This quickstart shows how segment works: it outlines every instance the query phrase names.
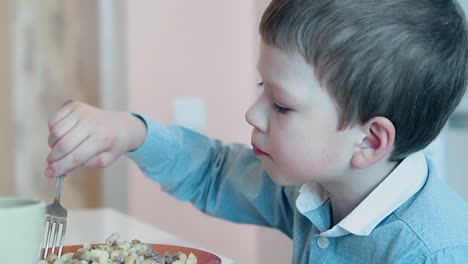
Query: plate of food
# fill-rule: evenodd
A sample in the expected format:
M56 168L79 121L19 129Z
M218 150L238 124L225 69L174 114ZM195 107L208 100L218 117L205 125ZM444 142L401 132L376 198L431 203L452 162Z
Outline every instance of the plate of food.
M91 244L64 246L62 255L59 259L55 254L48 254L47 258L39 262L39 264L89 264L93 263L104 264L125 264L129 263L134 264L222 264L221 259L216 255L206 251L187 247L172 245L143 243L139 240L125 241L118 241L119 235L116 232L107 239L105 244Z

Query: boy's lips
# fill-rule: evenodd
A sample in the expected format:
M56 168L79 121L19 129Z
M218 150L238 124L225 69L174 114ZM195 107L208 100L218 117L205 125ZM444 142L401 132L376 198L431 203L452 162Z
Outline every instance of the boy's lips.
M260 149L254 144L252 142L253 151L255 155L260 156L267 156L268 154Z

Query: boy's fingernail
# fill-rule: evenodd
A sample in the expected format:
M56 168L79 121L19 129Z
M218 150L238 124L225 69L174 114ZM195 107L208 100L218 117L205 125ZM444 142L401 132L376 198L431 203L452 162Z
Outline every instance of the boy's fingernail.
M47 169L46 172L46 176L49 177L53 177L53 171L51 169Z

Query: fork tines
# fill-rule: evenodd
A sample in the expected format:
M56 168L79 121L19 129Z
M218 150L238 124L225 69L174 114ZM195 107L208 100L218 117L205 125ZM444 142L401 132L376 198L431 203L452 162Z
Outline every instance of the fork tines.
M43 258L45 259L49 253L55 253L56 248L57 244L57 240L59 240L58 249L58 254L56 254L59 258L61 256L63 247L64 239L66 231L67 217L68 214L66 209L60 204L60 199L62 188L62 184L64 175L56 177L56 183L55 190L54 201L46 207L46 214L44 230L44 236L45 240L43 242ZM49 251L49 245L52 250Z
M58 245L58 253L56 254L59 258L61 256L63 247L65 233L66 231L66 219L61 217L56 217L48 215L46 217L44 229L45 231L44 251L43 257L44 259L48 256L49 246L51 246L50 253L55 253L58 237L61 237ZM52 238L52 242L50 239ZM52 236L53 232L53 238Z

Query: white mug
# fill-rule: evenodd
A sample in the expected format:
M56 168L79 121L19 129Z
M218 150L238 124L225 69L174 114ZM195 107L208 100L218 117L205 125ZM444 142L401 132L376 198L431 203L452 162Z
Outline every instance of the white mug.
M7 264L34 264L39 262L40 249L42 240L45 217L45 203L42 201L31 199L15 197L0 197L0 262Z

